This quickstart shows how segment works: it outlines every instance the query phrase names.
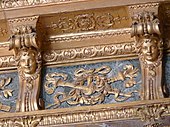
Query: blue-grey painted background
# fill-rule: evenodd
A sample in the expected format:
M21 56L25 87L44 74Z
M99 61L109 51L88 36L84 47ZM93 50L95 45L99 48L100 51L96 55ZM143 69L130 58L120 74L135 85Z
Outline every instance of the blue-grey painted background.
M163 82L166 87L167 91L167 96L169 96L170 98L170 56L166 56L164 57L163 66L163 81L165 82Z

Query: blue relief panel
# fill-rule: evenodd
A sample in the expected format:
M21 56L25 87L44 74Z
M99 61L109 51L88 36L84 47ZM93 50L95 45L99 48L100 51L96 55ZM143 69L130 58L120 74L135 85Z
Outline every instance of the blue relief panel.
M165 75L163 75L164 81L165 82L163 82L167 89L167 94L170 98L170 56L166 56L164 59L164 64L163 68L164 66L163 70L163 74Z
M13 73L8 73L0 74L0 106L1 104L0 112L14 112L16 107L16 102L18 95L18 82L19 84L18 73L16 72L11 72Z
M105 62L93 64L89 64L70 66L63 67L47 68L43 68L43 89L41 95L45 103L45 109L56 108L63 108L73 106L81 106L110 103L127 102L140 100L140 96L141 78L141 71L139 62L138 58L133 60Z

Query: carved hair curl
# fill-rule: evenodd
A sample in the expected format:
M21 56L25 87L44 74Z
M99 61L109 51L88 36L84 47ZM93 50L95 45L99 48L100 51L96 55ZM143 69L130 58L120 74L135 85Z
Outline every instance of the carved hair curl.
M16 62L17 60L17 65L19 65L21 57L22 56L29 56L30 54L34 54L36 61L37 64L40 64L41 62L41 56L40 52L39 52L36 50L32 48L24 48L26 49L19 50L15 58Z

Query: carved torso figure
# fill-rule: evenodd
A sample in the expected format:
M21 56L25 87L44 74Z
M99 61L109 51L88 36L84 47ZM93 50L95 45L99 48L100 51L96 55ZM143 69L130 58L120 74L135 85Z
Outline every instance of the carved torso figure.
M162 81L162 53L163 43L160 35L159 26L159 21L153 13L149 12L143 12L139 14L134 16L133 19L132 32L132 36L135 36L136 42L136 47L140 62L142 71L142 83L141 96L142 100L150 100L164 98L163 88Z
M40 53L39 53L34 49L29 48L31 49L25 48L27 49L23 49L17 54L16 61L18 61L18 67L20 84L19 99L18 97L17 109L15 110L20 111L29 111L38 110L38 102L39 88L40 82L39 84L40 77L40 73L39 75L41 68L41 62L40 57L41 59Z

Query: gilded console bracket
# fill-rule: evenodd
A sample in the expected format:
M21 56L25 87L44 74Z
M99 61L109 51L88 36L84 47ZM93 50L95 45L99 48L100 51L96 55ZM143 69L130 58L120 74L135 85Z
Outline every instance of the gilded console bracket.
M19 89L19 93L16 106L16 111L17 111L21 112L39 110L39 103L38 105L39 99L40 79L41 66L41 62L40 43L38 39L37 40L36 25L38 19L37 15L33 17L29 17L16 19L11 19L7 21L9 21L9 25L11 29L12 36L10 38L10 50L13 49L14 51L15 62L16 62L19 74L19 84L20 88Z
M140 62L142 71L142 79L141 98L143 100L150 100L161 99L165 97L165 87L162 83L162 70L163 42L161 38L161 34L159 28L159 21L154 14L155 13L143 11L145 12L143 12L138 14L133 17L132 31L131 35L133 36L131 37L135 36L136 42L136 47ZM141 110L138 110L144 115L142 120L146 121L146 125L144 126L148 127L157 126L155 127L161 126L161 123L157 122L158 119L161 118L160 115L165 109L165 107L163 108L159 108L162 109L158 112L156 108L154 109L151 108L151 110L146 107L145 107ZM153 114L155 114L154 117L149 117Z
M132 31L131 35L134 36L135 36L136 42L136 46L139 57L140 62L142 71L142 80L143 82L141 94L142 100L148 100L159 99L164 98L164 92L162 82L162 55L163 43L161 38L161 34L159 30L159 21L154 14L155 13L149 12L143 12L139 14L138 14L133 17Z

